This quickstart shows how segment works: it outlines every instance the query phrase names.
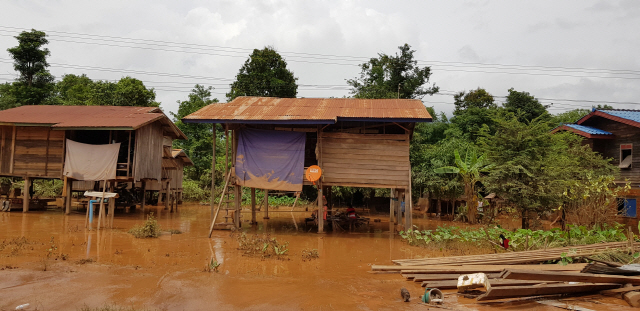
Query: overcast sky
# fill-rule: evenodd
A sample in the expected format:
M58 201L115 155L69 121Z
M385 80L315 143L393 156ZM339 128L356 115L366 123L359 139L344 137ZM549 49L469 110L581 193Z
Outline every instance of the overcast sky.
M281 53L298 79L300 97L341 97L350 94L345 80L359 76L359 64L380 53L395 54L398 46L407 43L414 47L416 59L432 68L431 82L441 87L441 94L422 98L425 104L450 114L453 107L453 93L483 87L501 101L509 88L529 92L547 104L554 103L550 111L555 112L609 102L616 108L640 108L640 17L640 1L417 1L116 1L3 1L0 5L0 82L15 78L7 48L18 45L13 37L22 30L35 29L45 31L49 36L51 73L59 78L64 74L87 74L90 78L116 80L126 75L138 78L155 89L162 108L175 113L178 106L176 101L185 100L195 83L215 87L214 96L224 103L231 82L253 49L271 46Z

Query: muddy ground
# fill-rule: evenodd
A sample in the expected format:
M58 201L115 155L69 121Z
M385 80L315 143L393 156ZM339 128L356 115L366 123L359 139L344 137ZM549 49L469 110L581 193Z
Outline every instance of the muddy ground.
M409 282L397 274L369 274L371 264L391 264L392 259L448 255L448 250L430 253L423 249L406 245L396 234L391 234L388 217L374 215L370 226L351 233L347 232L318 234L303 224L309 213L301 211L294 214L299 230L294 227L291 213L270 211L271 220L260 220L257 226L252 227L245 223L243 230L249 233L268 234L282 242L289 241L289 251L281 259L244 256L230 231L214 231L212 238L207 238L210 217L208 206L185 204L174 214L155 207L129 213L120 212L115 215L114 229L91 231L84 229L85 217L81 210L66 216L57 208L44 211L0 213L0 310L14 310L16 306L29 303L29 310L78 310L83 307L101 307L108 304L150 310L424 310L430 308L418 302L423 290L418 283ZM479 305L473 300L458 297L454 291L447 291L445 307L455 310L560 310L533 302ZM135 225L143 223L148 212L154 212L162 229L178 229L182 234L164 233L157 239L136 239L126 232ZM623 300L598 296L575 298L569 303L595 310L624 310L628 308ZM416 216L414 222L422 228L434 228L443 222ZM413 298L409 303L401 302L400 291L402 287L408 288ZM206 272L205 268L212 258L220 263L219 272ZM303 250L318 249L319 259L303 259ZM243 220L250 219L250 213L243 213ZM380 218L382 222L374 223L373 218Z

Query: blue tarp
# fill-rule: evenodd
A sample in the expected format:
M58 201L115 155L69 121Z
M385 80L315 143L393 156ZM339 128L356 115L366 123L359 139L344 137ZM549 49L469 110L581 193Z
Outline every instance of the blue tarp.
M235 171L237 178L237 183L242 186L273 190L302 191L304 171L304 161L306 133L302 132L278 131L270 130L242 129L237 131L238 135L238 142Z

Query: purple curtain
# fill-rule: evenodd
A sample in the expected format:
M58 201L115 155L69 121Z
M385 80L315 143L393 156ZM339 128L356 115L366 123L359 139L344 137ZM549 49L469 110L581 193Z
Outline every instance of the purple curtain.
M302 191L304 171L304 161L306 133L300 132L248 129L237 130L238 136L238 142L235 171L238 184L243 186L273 190Z

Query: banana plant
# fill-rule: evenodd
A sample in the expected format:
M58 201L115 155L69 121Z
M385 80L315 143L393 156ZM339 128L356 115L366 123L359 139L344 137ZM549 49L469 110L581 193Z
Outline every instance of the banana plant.
M437 173L457 174L461 177L465 187L465 195L467 199L467 221L474 222L476 218L477 214L478 199L477 198L476 184L480 181L482 177L481 173L489 171L493 166L493 164L489 164L485 154L478 156L476 152L472 150L468 151L463 161L458 150L454 150L455 160L455 166L446 166L438 168L434 170Z

